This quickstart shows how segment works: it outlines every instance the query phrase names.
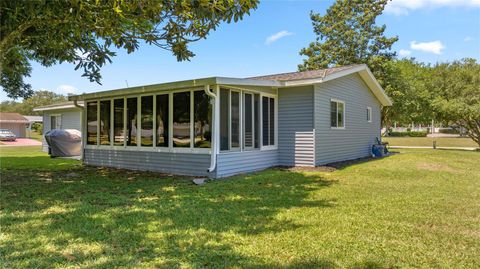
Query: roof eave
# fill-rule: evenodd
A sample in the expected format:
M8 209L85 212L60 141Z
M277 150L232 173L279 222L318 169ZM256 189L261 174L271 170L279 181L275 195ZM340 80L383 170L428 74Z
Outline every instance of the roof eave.
M88 93L79 95L69 96L69 101L82 100L104 98L104 97L121 96L133 94L140 94L154 92L164 90L172 90L199 87L206 85L214 85L218 84L227 85L252 86L265 87L278 87L282 85L279 81L269 80L262 81L250 79L231 78L225 77L209 77L205 78L173 82L134 87L118 89L93 93Z

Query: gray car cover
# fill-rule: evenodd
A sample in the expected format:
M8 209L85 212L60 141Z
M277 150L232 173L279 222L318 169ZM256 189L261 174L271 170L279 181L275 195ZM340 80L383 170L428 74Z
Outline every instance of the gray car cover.
M51 130L45 133L45 138L49 147L49 154L53 157L66 157L79 156L81 155L82 145L81 132L77 130L71 129L54 129L56 130Z

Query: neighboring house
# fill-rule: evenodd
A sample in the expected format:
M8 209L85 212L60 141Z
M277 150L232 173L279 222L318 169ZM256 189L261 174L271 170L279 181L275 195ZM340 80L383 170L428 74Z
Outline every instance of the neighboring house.
M60 103L34 108L34 111L43 111L43 129L42 134L44 134L50 130L55 129L75 129L81 131L81 123L82 109L79 107L83 107L83 102L78 102L77 106L72 101ZM43 151L48 152L48 146L43 135L42 141Z
M27 119L18 113L14 113L0 112L0 129L7 129L13 132L18 138L22 138L26 137L26 128L28 124L29 123Z
M214 77L136 87L71 96L69 100L86 102L82 124L84 144L83 161L89 165L104 166L219 178L263 169L274 166L314 166L339 161L354 159L371 155L371 147L380 136L380 118L382 106L390 106L391 102L368 68L363 64L321 70L289 73L250 78L236 78Z
M32 127L34 123L43 123L43 117L41 116L22 116L28 120L28 123L26 127L26 135L29 137L31 137L32 131Z

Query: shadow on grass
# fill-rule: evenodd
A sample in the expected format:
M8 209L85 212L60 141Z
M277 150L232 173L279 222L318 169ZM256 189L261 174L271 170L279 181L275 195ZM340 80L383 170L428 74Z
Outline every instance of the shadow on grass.
M313 257L297 257L288 262L281 262L266 258L260 253L254 255L241 249L256 249L244 238L274 236L277 232L294 231L301 227L299 223L278 216L280 212L290 209L317 207L334 207L336 201L315 197L310 194L322 188L328 188L333 182L320 177L283 169L271 169L257 174L237 176L223 181L216 181L200 186L193 185L188 178L153 173L79 166L75 163L65 164L65 170L59 172L54 164L72 160L52 160L47 157L28 157L24 164L40 161L35 158L46 158L52 163L31 169L15 166L2 169L1 217L2 231L5 235L0 244L1 262L7 267L56 267L79 266L84 268L136 267L140 266L170 268L190 267L225 268L231 267L250 268L336 268L336 262ZM383 268L379 264L367 262L355 268ZM282 253L281 249L269 249L275 253ZM260 244L268 244L267 240Z
M240 253L237 247L242 246L242 237L276 233L281 231L298 229L299 225L289 220L277 218L277 214L284 209L307 207L333 207L336 201L309 198L310 192L330 186L331 182L318 177L306 176L300 173L272 170L254 175L238 176L225 181L216 181L200 186L193 185L188 178L163 175L157 173L137 172L112 169L72 166L64 171L55 171L50 164L37 169L9 168L2 170L1 220L4 237L0 245L4 265L14 267L48 267L74 265L96 268L109 268L117 266L133 267L143 265L175 268L184 266L203 267L273 267L274 263L269 264L256 256L250 256ZM322 261L311 261L312 265L324 265L329 263ZM43 157L32 157L25 163L34 162ZM309 266L303 262L291 267Z

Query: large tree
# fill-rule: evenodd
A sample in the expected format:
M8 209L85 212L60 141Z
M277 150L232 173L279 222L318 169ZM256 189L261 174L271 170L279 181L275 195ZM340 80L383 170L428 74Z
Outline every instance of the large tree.
M124 49L129 53L138 49L141 41L171 51L179 61L187 60L195 55L188 48L188 44L204 38L222 22L237 21L257 6L259 0L221 0L217 1L203 0L132 0L128 1L118 0L99 1L91 0L30 0L28 1L0 1L0 85L10 98L28 97L34 93L30 85L23 80L31 74L30 62L34 61L46 66L64 62L76 63L75 69L83 69L83 76L100 83L100 69L105 63L110 62L115 53L113 48Z
M300 54L307 57L298 67L300 71L320 69L334 66L338 66L354 64L365 64L370 68L377 79L387 92L394 91L400 87L395 83L403 83L394 76L396 68L389 63L397 55L391 51L391 46L399 39L396 37L386 37L384 33L386 28L385 24L380 26L376 24L376 19L383 11L388 0L338 0L330 7L329 7L324 15L312 12L310 15L312 21L314 32L317 36L316 40L300 51ZM393 98L396 104L394 96L399 93L394 93L389 95Z
M443 63L435 66L431 84L429 86L433 93L432 106L436 113L436 118L448 124L452 124L466 129L468 134L480 147L480 66L475 59L465 59L449 63Z

